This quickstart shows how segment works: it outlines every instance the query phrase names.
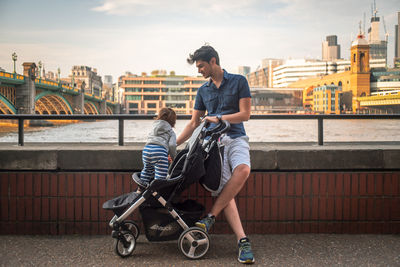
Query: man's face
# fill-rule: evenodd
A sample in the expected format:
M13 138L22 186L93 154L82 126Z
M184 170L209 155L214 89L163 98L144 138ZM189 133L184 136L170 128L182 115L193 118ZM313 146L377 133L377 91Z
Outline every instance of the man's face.
M196 66L198 69L198 73L203 74L201 75L205 78L209 78L211 75L212 71L211 64L207 62L202 60L198 60L197 62L196 60Z

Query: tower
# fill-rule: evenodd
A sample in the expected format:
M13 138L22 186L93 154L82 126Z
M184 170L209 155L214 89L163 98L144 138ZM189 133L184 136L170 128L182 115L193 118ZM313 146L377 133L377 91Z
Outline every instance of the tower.
M396 68L400 68L400 12L397 12L398 18L398 23L399 24L395 25L395 39L394 56L394 67Z
M340 45L337 44L337 36L335 35L331 35L326 37L326 42L325 40L322 44L322 60L325 61L333 61L339 59L340 59Z
M356 98L370 95L370 69L369 62L370 54L369 56L370 47L364 36L360 33L355 41L353 41L351 48L351 64L350 85L350 89L352 93L352 102L353 112L357 112L360 108L358 99Z

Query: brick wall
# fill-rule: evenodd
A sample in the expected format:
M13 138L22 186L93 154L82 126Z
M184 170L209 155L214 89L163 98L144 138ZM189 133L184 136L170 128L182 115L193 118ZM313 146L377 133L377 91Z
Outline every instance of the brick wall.
M333 172L277 172L273 173L253 172L245 186L236 198L246 233L252 234L319 233L374 233L379 234L400 233L400 172L347 172L343 173ZM74 173L62 172L0 172L1 206L0 234L50 234L54 235L75 234L110 234L108 223L113 216L112 212L103 210L102 203L116 196L135 190L136 186L131 182L130 173L100 172L78 172ZM209 210L214 200L200 185L193 185L181 195L196 200ZM232 233L227 223L221 214L212 231L216 233ZM132 219L140 221L140 217L136 211Z

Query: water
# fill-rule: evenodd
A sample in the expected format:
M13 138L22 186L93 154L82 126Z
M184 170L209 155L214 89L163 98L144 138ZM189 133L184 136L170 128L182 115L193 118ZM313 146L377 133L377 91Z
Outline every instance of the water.
M98 121L96 122L85 122L59 126L38 128L31 131L26 130L24 140L26 143L33 142L60 142L85 143L89 142L104 143L118 143L118 121ZM324 142L347 142L380 141L400 141L400 120L342 120L324 120ZM245 123L245 127L251 142L317 142L317 120L251 120ZM145 142L148 133L151 129L152 120L126 120L124 123L125 127L124 136L124 142ZM0 135L0 142L17 142L18 137L16 132ZM184 120L178 120L176 126L175 131L178 135L183 129L188 121Z

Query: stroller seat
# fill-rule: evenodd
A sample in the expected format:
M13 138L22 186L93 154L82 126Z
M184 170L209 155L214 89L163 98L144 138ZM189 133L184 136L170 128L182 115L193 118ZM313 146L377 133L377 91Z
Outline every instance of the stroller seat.
M152 191L156 191L162 188L167 187L173 185L177 183L181 180L183 176L181 175L179 175L179 176L167 179L156 179L152 180L150 184L148 184L144 182L140 179L140 172L134 172L132 176L133 180L140 186L144 187L144 188Z

